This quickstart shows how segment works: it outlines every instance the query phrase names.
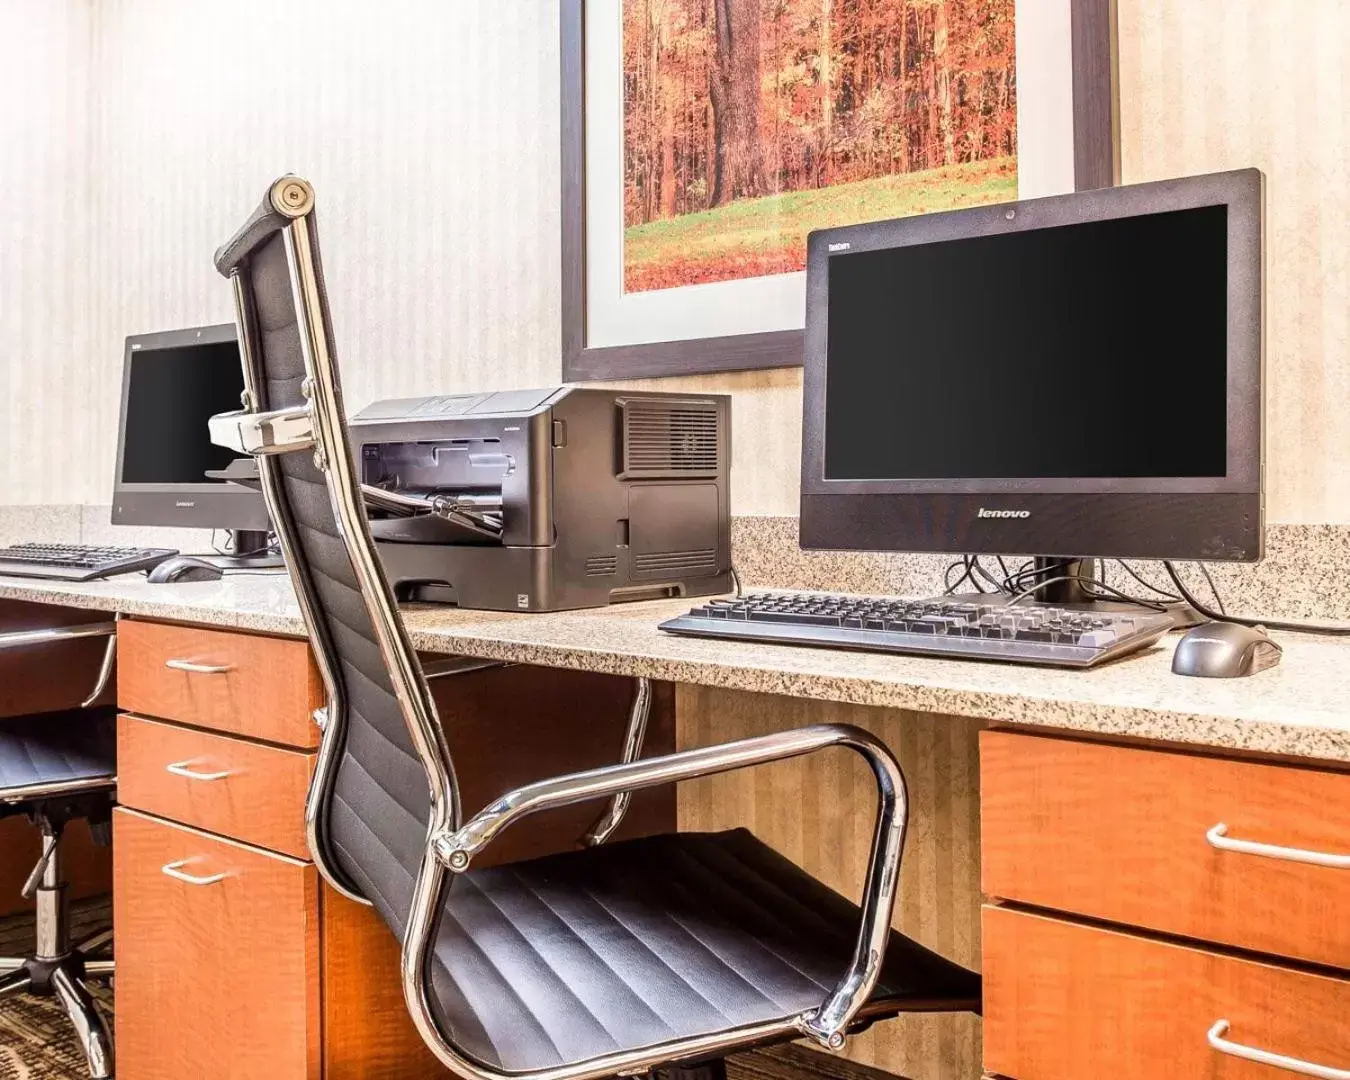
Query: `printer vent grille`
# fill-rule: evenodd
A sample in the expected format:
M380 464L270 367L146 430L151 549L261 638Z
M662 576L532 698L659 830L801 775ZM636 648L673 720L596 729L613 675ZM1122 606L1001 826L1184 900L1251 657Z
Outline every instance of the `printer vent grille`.
M585 571L587 576L608 576L616 573L618 566L617 556L612 555L593 555L586 560Z
M718 473L720 444L719 411L716 402L696 400L627 399L620 404L623 411L622 479L672 479L692 477L715 477Z
M683 575L690 575L700 572L713 573L716 569L716 549L690 550L691 551L636 554L633 559L634 572L636 576L651 576L664 573Z

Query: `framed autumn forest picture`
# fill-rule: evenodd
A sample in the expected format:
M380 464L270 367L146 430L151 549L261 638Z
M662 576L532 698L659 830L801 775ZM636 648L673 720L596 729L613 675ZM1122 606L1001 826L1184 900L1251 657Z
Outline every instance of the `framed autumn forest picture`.
M569 380L617 379L801 365L806 235L814 229L1109 185L1116 173L1112 0L562 0L563 327L564 377Z

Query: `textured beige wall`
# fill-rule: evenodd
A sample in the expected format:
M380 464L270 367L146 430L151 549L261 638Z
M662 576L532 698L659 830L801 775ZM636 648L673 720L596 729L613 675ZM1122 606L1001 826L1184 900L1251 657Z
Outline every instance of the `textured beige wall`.
M1350 6L1344 0L1119 0L1122 146L1122 171L1127 182L1257 165L1267 176L1267 509L1270 520L1286 522L1350 522L1350 216Z
M91 19L87 0L0 0L0 504L49 500L49 492L68 494L68 468L85 444L85 402L80 394L88 353L86 254L89 242L87 147L89 130L87 112Z
M209 267L209 253L283 167L311 175L319 188L334 308L350 405L394 394L547 383L559 374L557 0L391 0L374 19L365 0L239 0L228 5L159 0L0 0L0 287L0 408L3 412L0 503L108 500L122 338L129 333L229 318L228 297ZM1123 170L1127 182L1256 163L1268 175L1268 512L1275 522L1350 522L1350 271L1350 5L1339 0L1119 0ZM800 374L780 372L699 379L690 385L735 392L733 507L741 514L795 514L799 470ZM305 51L285 48L287 38L307 41Z
M269 181L287 168L315 180L348 400L355 407L379 397L488 385L539 385L558 380L560 367L557 12L555 3L332 0L231 0L230 4L156 0L0 0L0 18L25 24L22 36L0 31L0 88L12 80L47 111L27 118L0 92L3 303L5 454L0 457L0 503L110 501L123 339L127 334L232 319L228 287L212 270L211 254L259 201ZM68 206L88 207L89 232L55 246L47 234ZM67 32L66 7L85 19L81 33ZM48 174L87 194L74 200ZM20 158L41 154L39 177Z

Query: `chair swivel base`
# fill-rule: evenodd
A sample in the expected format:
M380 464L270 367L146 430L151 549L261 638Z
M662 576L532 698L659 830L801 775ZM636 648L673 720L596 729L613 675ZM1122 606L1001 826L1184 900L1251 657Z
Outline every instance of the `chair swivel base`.
M111 931L100 932L76 944L70 944L66 888L62 875L59 842L60 828L40 818L44 844L43 857L29 882L34 886L25 891L36 901L36 955L25 958L0 958L0 997L21 992L58 999L79 1039L93 1080L111 1080L115 1073L112 1036L87 987L89 982L114 976L114 961L94 958L111 943Z
M76 953L61 960L47 961L29 958L0 978L0 996L23 991L38 996L53 996L59 1000L78 1036L87 1060L91 1077L102 1080L113 1077L113 1057L111 1036L87 988L86 980L111 975L111 962L84 962ZM0 970L8 966L6 962L0 962ZM88 970L95 967L108 970Z

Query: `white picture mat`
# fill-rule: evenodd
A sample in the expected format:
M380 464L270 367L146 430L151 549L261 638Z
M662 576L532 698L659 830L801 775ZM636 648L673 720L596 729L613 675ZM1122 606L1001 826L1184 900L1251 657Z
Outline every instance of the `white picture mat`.
M585 7L585 342L587 348L799 329L804 324L804 272L623 294L623 185L622 0L587 0ZM1015 6L1019 198L1034 198L1074 190L1072 71L1070 0L1018 0Z

